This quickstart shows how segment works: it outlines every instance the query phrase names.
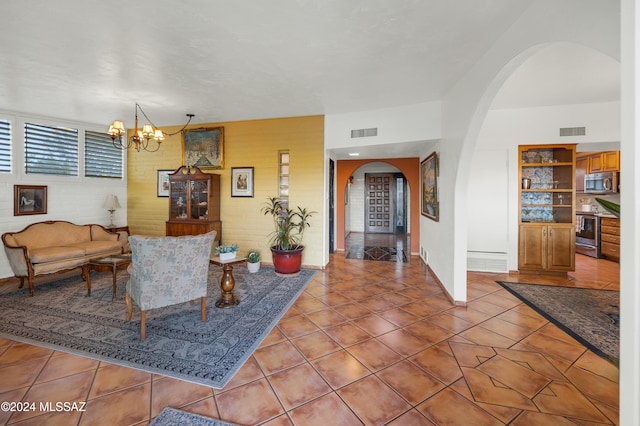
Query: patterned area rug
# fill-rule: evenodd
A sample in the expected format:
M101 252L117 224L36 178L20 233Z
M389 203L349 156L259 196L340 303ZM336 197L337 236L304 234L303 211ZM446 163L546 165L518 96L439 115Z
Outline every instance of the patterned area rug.
M617 291L561 287L544 285L515 283L498 281L498 283L521 300L595 353L617 365L619 360L619 298L621 294Z
M174 426L178 425L201 426L237 426L234 424L215 419L167 407L161 411L161 413L151 422L150 426Z
M220 294L221 267L210 265L207 305L207 320L204 324L200 318L200 302L176 305L147 312L147 339L141 343L139 335L139 309L134 305L133 319L126 323L125 284L129 278L125 270L118 274L117 301L111 302L112 279L109 273L92 273L92 296L86 297L86 285L79 276L37 286L35 297L29 297L27 288L0 296L0 311L4 314L0 325L0 336L10 339L92 358L217 388L222 388L249 357L306 287L317 272L303 269L298 276L290 278L277 277L272 268L263 266L257 274L250 274L245 267L235 267L234 274L236 285L234 292L241 303L233 308L218 309L214 305Z
M400 262L407 263L408 261L407 257L402 249L399 250L394 247L366 246L365 247L359 246L352 246L349 251L346 258L351 259Z

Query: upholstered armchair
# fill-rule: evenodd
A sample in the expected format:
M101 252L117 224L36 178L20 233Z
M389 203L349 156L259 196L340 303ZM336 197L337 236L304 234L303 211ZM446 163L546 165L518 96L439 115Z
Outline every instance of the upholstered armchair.
M206 234L191 236L169 237L155 237L133 236L129 237L132 256L132 262L128 269L130 278L126 285L127 322L131 320L133 308L132 299L141 310L140 335L142 342L146 337L146 311L152 309L188 302L192 303L196 299L201 298L201 319L206 322L206 303L207 283L210 255L216 232L212 231Z

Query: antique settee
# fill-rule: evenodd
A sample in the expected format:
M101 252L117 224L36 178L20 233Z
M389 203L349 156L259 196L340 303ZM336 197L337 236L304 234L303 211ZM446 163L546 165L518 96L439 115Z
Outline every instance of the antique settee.
M146 337L146 311L167 306L200 300L201 321L206 321L206 304L208 273L212 247L216 236L216 230L205 234L173 237L174 236L158 237L130 236L129 241L131 247L132 261L128 269L130 278L126 286L125 300L127 307L126 321L131 321L134 301L140 309L140 337L143 342Z
M123 253L123 244L118 239L118 234L108 232L103 226L94 224L79 225L64 221L46 221L30 224L21 231L4 233L2 239L7 257L13 272L21 281L20 287L24 287L24 280L27 279L31 296L34 296L34 278L38 276L72 270L81 267L85 281L89 272L87 266L89 261L96 258Z

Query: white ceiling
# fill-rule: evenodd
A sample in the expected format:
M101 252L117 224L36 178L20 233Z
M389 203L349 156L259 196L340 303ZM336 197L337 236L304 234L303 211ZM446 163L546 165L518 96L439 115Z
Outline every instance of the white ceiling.
M184 124L187 112L195 114L194 123L231 121L248 119L356 112L438 100L453 85L527 7L532 0L470 0L440 1L408 0L110 0L27 0L2 3L3 24L0 28L0 109L106 125L119 118L132 128L135 101L140 103L156 126ZM516 107L619 99L619 80L610 59L568 48L560 50L547 49L525 63L506 84L496 100L496 107ZM393 157L407 155L396 145Z

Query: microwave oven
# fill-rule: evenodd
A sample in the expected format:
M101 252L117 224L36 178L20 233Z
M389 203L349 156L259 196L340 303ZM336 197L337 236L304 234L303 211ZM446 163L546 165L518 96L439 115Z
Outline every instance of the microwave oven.
M619 192L619 172L605 172L601 173L596 173L586 174L584 180L584 192L589 193L600 194L615 193Z

